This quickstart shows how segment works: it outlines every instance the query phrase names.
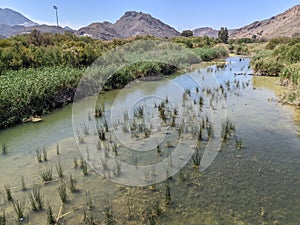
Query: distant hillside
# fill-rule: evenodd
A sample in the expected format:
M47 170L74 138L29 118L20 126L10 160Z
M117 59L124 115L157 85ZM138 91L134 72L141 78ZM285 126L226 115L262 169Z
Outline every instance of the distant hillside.
M75 33L78 35L92 36L90 37L101 39L110 40L114 38L125 38L138 35L150 35L161 38L168 37L178 36L181 34L173 28L157 19L148 14L140 12L130 11L124 14L116 23L105 22L101 23L92 23L91 25L81 28Z
M213 38L218 38L218 34L219 30L216 30L210 27L203 27L201 28L197 28L193 30L194 36L201 36L199 37L207 36ZM228 31L229 35L230 35L237 30L233 29L228 29Z
M37 30L43 33L47 32L54 33L64 33L65 31L69 31L73 32L71 28L68 27L64 28L59 27L55 26L43 25L39 25L36 23L30 20L24 16L20 13L10 9L1 9L0 7L0 37L8 37L13 36L24 33L28 33L34 30Z
M62 34L66 32L64 31L70 31L68 30L67 30L61 27L55 26L51 26L43 24L44 25L38 25L29 27L25 27L22 31L24 33L28 33L34 31L32 30L37 30L41 32L42 33L57 33Z
M203 28L198 28L193 30L194 37L195 36L206 36L214 38L217 38L218 36L218 30L214 30L213 28L207 27L201 27Z
M251 38L255 36L258 38L267 38L267 39L281 36L290 37L295 35L300 34L300 5L297 5L280 14L269 19L254 22L248 25L237 30L230 35L230 38Z
M124 14L121 18L114 23L106 22L99 22L93 23L76 31L75 31L68 27L63 28L61 27L45 25L39 25L24 16L20 13L10 9L0 9L0 37L7 37L30 32L34 29L44 32L57 33L63 33L66 31L74 32L77 36L89 36L98 39L111 40L115 38L126 38L138 35L150 35L161 38L179 36L180 34L177 30L150 15L141 12L129 11ZM230 38L250 38L254 37L259 38L270 38L282 36L292 37L300 34L300 5L297 5L278 15L266 20L257 21L239 29L228 29ZM208 27L193 29L194 36L199 36L218 37L218 31Z
M0 24L4 24L10 26L20 25L25 27L28 26L36 25L38 24L30 20L24 16L20 13L10 9L4 8L6 9L1 9L0 7Z

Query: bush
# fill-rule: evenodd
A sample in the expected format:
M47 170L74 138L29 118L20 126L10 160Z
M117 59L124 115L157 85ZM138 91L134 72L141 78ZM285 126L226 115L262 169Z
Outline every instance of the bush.
M208 61L217 58L223 57L227 55L228 54L225 48L223 47L217 47L213 48L197 48L192 50L204 61Z
M285 66L282 70L280 74L280 75L282 78L286 78L290 80L294 85L299 85L300 83L300 63L295 63L297 64L293 64Z

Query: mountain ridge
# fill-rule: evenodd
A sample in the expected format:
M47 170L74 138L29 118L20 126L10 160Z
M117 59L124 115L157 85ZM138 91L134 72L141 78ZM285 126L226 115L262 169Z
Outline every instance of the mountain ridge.
M89 36L98 39L111 40L117 38L126 38L138 35L142 36L149 35L161 38L179 36L180 32L167 24L147 13L132 11L127 11L114 23L105 21L103 22L95 22L88 25L77 30L74 30L68 27L62 28L62 27L46 25L40 25L22 15L22 14L11 9L0 9L0 34L1 38L8 37L30 32L35 29L41 32L60 33L67 31L71 32L79 36ZM247 38L268 39L283 36L287 37L300 36L300 5L296 5L281 13L268 19L257 21L237 29L228 29L229 33L229 37L234 39L241 38ZM206 36L216 38L218 37L218 30L208 27L201 27L193 30L194 36Z
M281 36L288 37L292 37L300 33L300 5L297 5L291 8L290 8L284 12L265 20L257 21L245 26L235 30L230 36L230 38L264 38L268 39Z
M179 36L180 34L177 30L157 19L148 14L142 12L130 11L126 11L115 23L111 23L106 21L101 23L93 23L85 27L79 29L75 34L82 36L90 36L94 38L101 39L110 40L116 38L126 38L138 35L144 36L145 35L149 35L161 38L168 37Z
M5 8L4 9L0 8L0 24L4 24L10 26L14 26L18 25L26 27L28 26L37 25L37 23L36 23L25 17L25 16L18 12L11 9Z

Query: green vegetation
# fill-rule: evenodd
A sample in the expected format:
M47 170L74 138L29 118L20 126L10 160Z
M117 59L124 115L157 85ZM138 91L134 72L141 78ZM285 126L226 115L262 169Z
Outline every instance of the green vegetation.
M221 27L220 31L218 32L218 36L223 43L227 44L229 37L228 31L226 27Z
M288 95L283 98L283 102L293 103L296 104L300 104L299 97L300 99L300 38L276 38L269 41L265 48L265 49L258 51L252 59L252 65L255 72L261 75L275 76L279 76L281 79L281 84L284 86L289 86L291 91Z
M141 53L136 53L136 47L141 47L139 40L150 40L154 41L152 44L159 40L151 36L139 37L121 40L117 39L110 41L95 40L87 37L78 37L70 33L60 34L50 34L33 31L32 33L21 35L7 39L0 39L0 83L1 87L0 94L0 129L8 127L29 120L33 117L42 115L57 108L64 106L73 100L74 94L79 81L88 66L89 66L99 57L104 56L105 63L114 63L120 67L114 67L118 69L105 84L104 90L109 90L117 88L122 88L131 81L148 76L167 75L174 73L177 69L178 63L182 61L184 62L195 63L199 62L197 55L204 61L211 60L215 58L221 57L227 54L225 48L218 47L213 48L220 40L206 37L174 37L166 41L169 43L176 43L184 47L193 48L195 55L187 51L183 54L175 49L169 55L158 54L157 63L150 60L139 61ZM118 55L113 56L114 51L106 56L107 53L119 46L122 46L127 43L134 43L132 47L131 56L134 61L122 67L123 59L127 60L130 57ZM171 48L166 44L158 49L166 50ZM150 46L144 45L142 49L149 49ZM112 67L107 69L113 72ZM94 73L91 68L88 72ZM149 55L149 59L154 57Z
M41 115L56 108L64 105L72 100L73 93L80 77L82 73L82 70L64 66L56 66L54 67L47 67L35 69L34 68L28 69L23 69L16 71L11 70L6 72L0 76L0 83L1 87L0 92L0 128L4 128L22 122L24 118L36 115Z
M204 61L209 61L218 58L223 57L227 55L227 52L225 48L223 47L216 47L212 48L196 48L192 50Z
M188 37L193 36L193 32L190 30L183 30L181 34L181 36Z

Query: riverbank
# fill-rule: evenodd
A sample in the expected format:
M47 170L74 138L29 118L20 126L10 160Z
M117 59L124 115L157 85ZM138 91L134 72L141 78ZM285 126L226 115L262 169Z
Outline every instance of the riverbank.
M169 104L178 105L178 116L174 133L178 133L182 118L199 118L198 123L203 124L207 118L216 126L221 125L221 118L217 117L219 110L225 110L221 107L226 99L226 115L234 125L233 135L223 142L216 158L208 169L201 173L195 164L206 148L208 127L204 126L199 139L199 129L190 129L189 126L197 126L201 130L198 124L185 122L186 128L182 129L183 139L166 139L158 143L153 138L156 133L167 135L173 129L160 130L153 126L151 136L146 139L137 129L132 133L141 135L128 138L143 148L148 141L153 144L149 151L141 152L126 148L127 143L117 142L114 138L114 131L122 133L123 114L111 121L111 129L105 133L107 139L102 142L100 151L96 145L91 146L89 141L95 130L95 123L102 123L105 118L87 118L91 109L92 98L86 98L79 102L79 110L76 115L80 122L75 132L79 131L85 142L77 146L74 140L74 129L71 118L74 112L70 104L46 116L44 123L28 124L0 131L0 140L7 140L8 154L0 156L0 182L4 188L0 201L0 217L5 210L6 224L18 224L20 219L14 208L14 203L22 203L20 208L23 213L23 224L48 224L49 205L51 207L53 217L61 222L71 224L84 224L91 222L98 224L107 224L108 219L113 219L114 224L153 224L184 224L187 220L189 224L199 224L199 220L205 225L225 223L230 224L259 224L263 223L298 224L299 201L300 191L298 187L299 173L299 137L294 133L300 125L295 123L291 107L283 106L274 100L281 88L275 84L278 79L250 76L249 58L240 61L238 57L227 59L220 68L220 63L209 63L205 66L200 65L187 73L172 77L172 80L165 80L141 82L122 90L115 90L104 93L99 100L100 105L104 104L108 119L113 108L125 109L125 105L133 117L136 108L144 105L144 100L153 95L157 105L168 97ZM185 140L193 141L198 153L176 174L166 181L145 187L131 187L113 183L110 179L126 177L127 167L121 166L119 171L109 168L105 178L99 175L88 163L103 153L105 148L109 149L107 158L108 166L117 164L110 164L112 157L121 163L127 162L131 165L143 166L166 161L177 145ZM178 166L187 150L184 148L181 154L170 157L170 170L146 170L142 173L143 181L156 180ZM32 205L30 199L37 187L43 198L43 208L36 210ZM143 114L146 121L148 113L159 112L151 98ZM52 180L44 182L41 174L52 168ZM66 187L67 202L62 203L60 191ZM8 201L5 190L9 190L14 202ZM113 130L114 121L120 120L119 129ZM234 76L241 71L246 72L245 76ZM190 98L183 98L183 93L190 93ZM72 189L70 175L76 187ZM200 111L201 95L203 99L203 106ZM61 165L63 177L58 174ZM42 162L37 161L40 152ZM238 145L236 140L241 141L243 146ZM167 120L172 123L172 115ZM43 156L45 149L47 161ZM25 190L21 181L25 181ZM195 113L187 110L195 109ZM114 142L117 148L113 150ZM161 125L160 121L154 124ZM214 129L215 136L218 130ZM184 110L179 109L184 105ZM134 179L138 176L130 176Z
M289 104L297 106L300 106L300 44L300 38L276 38L269 41L267 45L262 49L256 52L256 53L252 58L251 64L256 74L264 76L275 76L280 77L280 84L286 88L287 92L282 94L280 97L280 101L285 104Z
M21 123L31 117L39 117L65 105L73 101L74 96L79 81L82 80L83 75L88 73L95 74L87 78L86 83L92 88L91 84L99 83L99 75L95 78L91 77L100 72L107 73L112 69L110 63L115 65L116 71L106 80L102 90L106 91L123 88L130 82L136 79L141 79L152 76L165 76L175 73L179 68L178 62L189 63L197 63L201 61L206 61L225 56L227 53L225 49L220 47L215 47L196 48L191 50L187 49L181 44L173 44L173 48L177 47L178 50L168 50L168 55L157 55L156 62L140 59L138 54L133 50L138 48L141 41L137 40L123 45L120 49L132 48L132 56L128 55L127 59L119 55L118 50L109 51L103 55L108 58L109 53L112 52L112 58L106 59L101 63L98 69L99 58L96 62L96 66L76 68L71 66L49 66L38 68L21 69L16 71L8 70L0 76L0 82L1 88L0 95L1 99L0 104L0 129L6 128ZM121 65L130 57L136 57L134 62L122 67ZM150 41L145 43L152 45L160 42ZM102 70L105 62L106 70ZM101 80L106 75L101 75ZM141 48L146 48L143 44ZM184 51L181 55L180 51Z

